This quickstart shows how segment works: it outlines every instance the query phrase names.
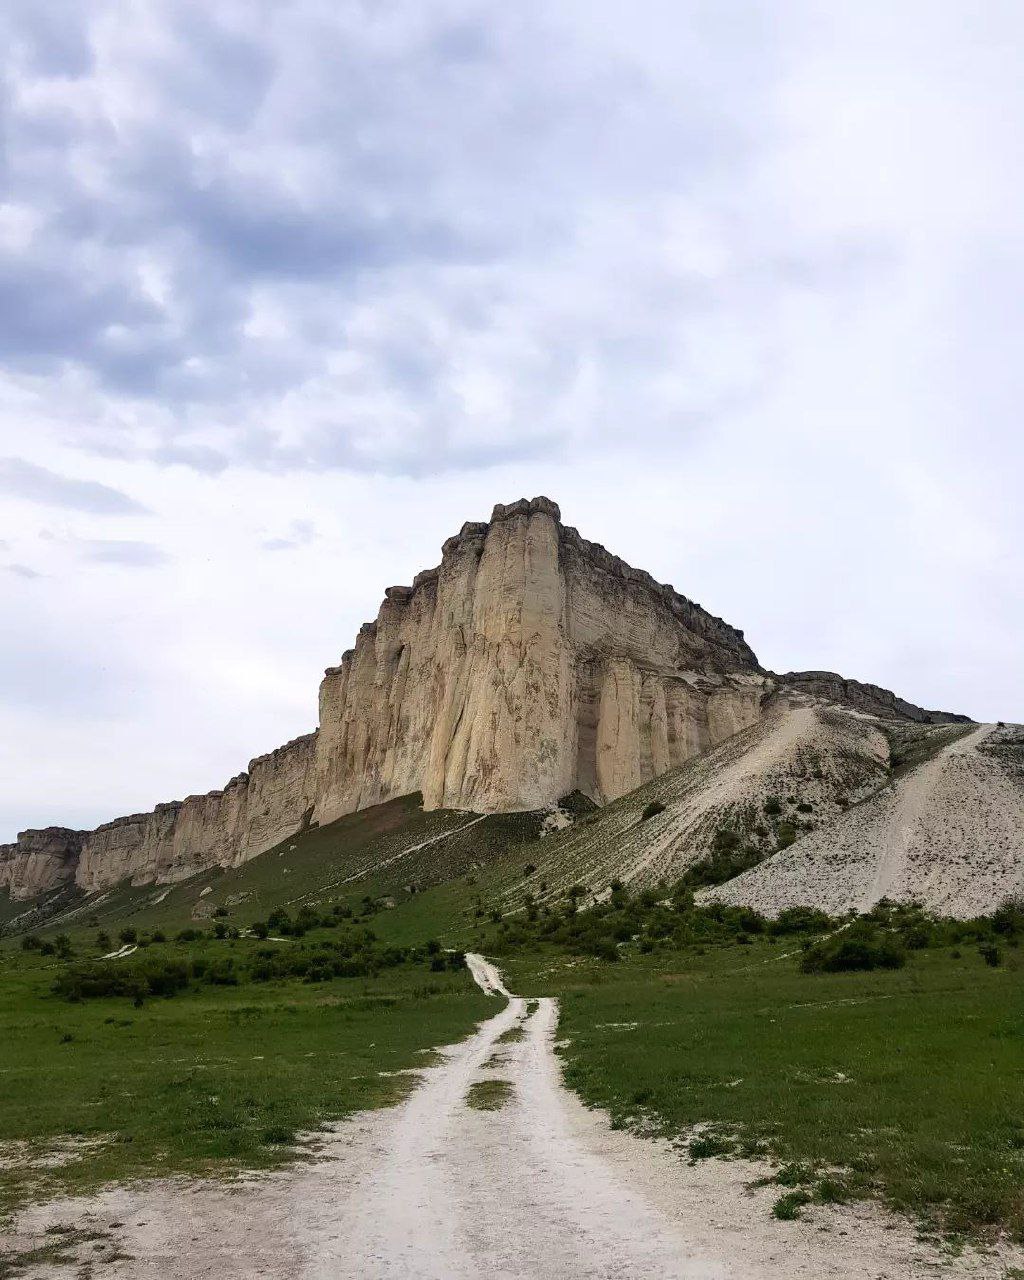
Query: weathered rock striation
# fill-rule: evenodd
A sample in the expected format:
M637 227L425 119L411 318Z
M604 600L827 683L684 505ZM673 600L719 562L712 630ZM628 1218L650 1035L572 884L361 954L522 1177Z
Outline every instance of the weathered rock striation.
M322 681L316 769L317 818L322 822L391 797L420 789L426 806L492 811L543 808L575 788L604 803L736 731L757 717L765 684L755 657L740 632L561 524L557 505L545 498L495 507L490 523L470 523L444 544L441 566L418 575L411 587L390 587L375 622L362 626L356 645Z
M79 860L83 843L89 833L62 827L49 827L20 832L15 843L0 845L0 889L6 888L14 900L30 899L52 887L74 878Z
M763 702L779 680L838 701L890 699L889 715L935 717L882 691L823 673L798 673L780 678L763 671L741 632L562 524L556 503L540 497L495 507L489 523L468 523L443 545L441 565L417 575L411 586L388 587L376 620L361 627L354 649L326 673L320 689L320 729L254 761L225 788L104 824L91 833L54 828L21 833L15 845L0 846L0 884L21 899L71 879L90 892L129 878L134 884L177 881L209 866L234 866L268 849L313 820L322 824L393 797L422 791L424 805L488 812L547 808L575 789L604 804L725 740L759 719Z
M224 789L156 806L154 811L115 819L90 832L53 827L19 833L17 843L0 846L0 888L7 887L13 899L27 899L57 885L71 881L90 892L126 880L136 884L176 882L210 866L235 866L261 853L308 823L314 808L308 788L312 780L316 734L312 732L250 762L248 771L233 778Z
M233 778L224 789L157 806L153 812L116 819L85 835L75 881L89 891L130 878L134 884L179 881L211 865L235 866L271 847L309 821L313 808L309 791L316 734L308 734L250 762L248 771Z

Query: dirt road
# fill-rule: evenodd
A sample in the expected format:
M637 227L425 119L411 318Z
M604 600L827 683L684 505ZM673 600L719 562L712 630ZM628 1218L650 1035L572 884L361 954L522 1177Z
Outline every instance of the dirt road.
M817 1208L800 1222L776 1222L769 1211L779 1188L750 1188L765 1167L712 1160L690 1167L668 1146L614 1131L563 1087L554 1043L558 1007L552 999L527 1000L508 994L500 973L479 955L467 958L474 977L499 1007L465 1042L444 1050L441 1064L423 1071L422 1081L403 1104L340 1123L312 1163L228 1185L210 1181L151 1184L29 1210L18 1225L18 1247L29 1249L60 1223L108 1234L114 1249L91 1256L98 1268L34 1266L32 1277L96 1276L153 1280L249 1280L253 1276L290 1280L725 1280L903 1280L928 1275L1003 1277L1006 1258L943 1258L916 1240L910 1225L869 1206ZM466 1103L472 1085L490 1078L507 1081L509 1097L499 1110L479 1110Z

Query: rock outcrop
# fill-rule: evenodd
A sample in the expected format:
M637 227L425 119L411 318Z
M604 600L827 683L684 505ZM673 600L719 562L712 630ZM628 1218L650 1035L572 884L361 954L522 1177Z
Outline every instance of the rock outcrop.
M766 682L742 633L560 523L559 508L545 497L495 507L490 523L470 523L444 544L441 566L418 575L411 587L389 587L375 623L366 624L339 667L328 670L321 688L316 770L316 814L321 823L396 795L422 790L425 806L493 811L543 808L576 789L604 803L729 735L757 717Z
M48 827L41 829L32 829L19 833L15 843L0 845L0 889L6 888L14 900L21 900L31 898L55 886L74 879L84 841L90 833L62 827Z
M845 678L835 672L817 671L791 672L776 677L782 684L823 700L847 706L870 715L907 720L925 724L958 723L968 724L973 722L969 716L949 712L926 710L899 697L891 691L875 685Z
M134 884L177 881L210 866L232 866L258 855L311 821L322 823L393 797L421 791L425 808L447 807L485 812L546 808L574 790L605 804L755 723L777 681L874 711L880 699L890 714L912 718L937 717L880 690L823 673L798 673L779 678L763 671L741 632L561 523L558 505L543 497L496 506L488 523L468 523L443 545L441 565L417 575L411 586L388 587L376 620L362 626L355 645L321 682L319 730L258 759L224 788L79 832L55 828L22 833L16 845L0 846L0 883L21 899L71 879L90 892L129 878Z
M247 772L232 779L224 789L159 805L153 811L115 819L90 832L55 827L21 832L16 844L0 846L0 888L7 887L13 899L26 899L69 880L90 892L128 879L134 884L175 882L211 866L235 866L253 857L300 829L312 817L313 803L309 788L312 781L316 733L299 738L274 751L251 761Z

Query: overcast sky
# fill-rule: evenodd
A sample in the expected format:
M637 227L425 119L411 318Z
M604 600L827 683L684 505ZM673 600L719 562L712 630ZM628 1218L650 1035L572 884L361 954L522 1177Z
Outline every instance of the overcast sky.
M222 784L253 756L315 726L318 678L376 612L384 588L438 562L441 540L500 501L546 493L570 524L743 629L764 664L777 670L820 666L886 685L918 703L1024 721L1023 597L1024 181L1021 171L1024 13L1018 0L764 0L578 0L232 3L5 0L0 17L5 86L0 119L0 840L31 824L87 825Z

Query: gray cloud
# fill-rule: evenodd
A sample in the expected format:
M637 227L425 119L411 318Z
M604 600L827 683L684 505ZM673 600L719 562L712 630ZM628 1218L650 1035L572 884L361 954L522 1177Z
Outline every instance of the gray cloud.
M17 563L13 563L6 566L7 572L27 580L35 580L46 576L28 566Z
M81 480L61 475L46 468L16 457L0 458L0 491L14 497L39 504L102 515L127 515L144 513L147 509L128 495L117 489L97 481Z
M83 549L85 557L93 562L135 568L146 568L158 566L169 562L169 556L160 548L148 542L125 540L96 540L86 543Z

